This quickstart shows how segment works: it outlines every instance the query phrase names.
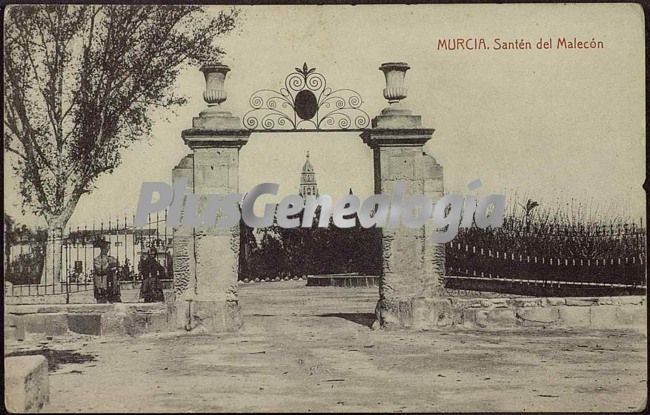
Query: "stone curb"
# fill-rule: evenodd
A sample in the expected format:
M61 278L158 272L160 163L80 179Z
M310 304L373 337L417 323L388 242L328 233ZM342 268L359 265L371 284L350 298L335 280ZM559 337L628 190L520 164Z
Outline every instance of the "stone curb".
M166 304L154 303L150 304L140 303L118 303L114 304L101 304L50 306L16 306L8 307L5 311L5 320L11 322L10 332L12 340L23 340L26 334L33 334L49 336L64 336L73 333L91 335L123 335L136 336L147 333L169 331L172 326Z
M387 317L383 322L383 328L411 328L423 330L453 326L467 328L497 329L518 327L563 328L569 329L578 328L603 329L630 329L645 333L647 316L645 296L628 296L627 297L507 298L484 299L476 298L413 298L410 302L403 300L382 311L382 315Z
M300 276L302 277L288 277L278 278L280 277L272 278L263 278L248 279L238 280L238 285L249 284L253 283L276 282L291 281L308 280L306 279L308 278Z

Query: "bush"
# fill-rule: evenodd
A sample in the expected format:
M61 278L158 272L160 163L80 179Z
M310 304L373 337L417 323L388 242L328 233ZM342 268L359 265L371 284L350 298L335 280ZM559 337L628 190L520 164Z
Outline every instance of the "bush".
M447 245L446 256L447 273L451 275L472 275L524 279L591 282L638 285L645 285L645 231L640 224L628 223L617 217L599 217L589 214L583 207L572 209L569 214L559 210L537 209L537 203L530 200L519 209L512 209L506 216L502 227L483 229L475 227L459 230L457 237Z
M32 254L20 254L8 265L5 280L17 285L26 284L38 284L40 280L44 261L44 255L36 251Z

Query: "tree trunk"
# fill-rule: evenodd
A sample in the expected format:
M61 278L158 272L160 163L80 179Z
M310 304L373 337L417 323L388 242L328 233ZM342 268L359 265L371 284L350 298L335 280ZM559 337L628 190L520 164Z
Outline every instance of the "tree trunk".
M57 286L56 289L60 289L60 283L66 271L63 268L63 243L64 229L71 216L78 199L73 203L69 203L61 214L56 216L52 215L47 217L48 229L44 263L41 275L40 284L52 285L53 284Z
M55 285L59 288L58 286L61 281L61 276L64 272L62 268L63 263L62 258L63 252L62 235L63 228L50 226L48 229L44 263L41 275L40 284L51 285Z
M63 232L75 209L82 194L83 186L80 185L73 193L66 203L60 202L64 207L55 214L46 215L46 221L48 225L48 230L45 260L41 276L40 284L45 284L49 285L54 284L59 285L62 276L67 271L62 269L63 263Z

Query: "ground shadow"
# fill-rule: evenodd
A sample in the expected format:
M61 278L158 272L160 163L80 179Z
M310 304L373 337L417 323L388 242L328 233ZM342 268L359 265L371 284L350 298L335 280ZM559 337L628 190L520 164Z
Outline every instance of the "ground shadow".
M318 315L318 317L333 317L340 318L371 328L376 318L375 313L328 313L324 314Z
M82 363L94 361L96 360L95 356L91 354L86 354L71 350L56 350L43 347L44 348L17 351L5 354L6 357L15 356L37 355L41 355L45 356L48 362L48 371L55 371L59 368L61 364L76 363Z

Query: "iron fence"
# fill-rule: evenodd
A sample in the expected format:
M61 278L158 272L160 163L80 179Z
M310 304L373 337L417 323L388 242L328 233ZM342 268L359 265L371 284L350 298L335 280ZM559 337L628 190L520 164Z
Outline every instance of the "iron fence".
M605 226L557 226L553 227L531 226L526 227L509 224L503 228L483 230L474 228L462 230L454 241L446 245L446 285L455 288L474 286L496 290L523 291L522 285L531 286L530 292L547 292L552 287L558 294L563 290L578 293L582 292L617 293L637 292L646 289L646 229L634 224L621 224Z
M173 279L173 270L172 231L166 225L167 211L149 217L146 225L139 227L134 226L133 218L114 218L87 226L70 227L53 231L32 233L12 242L5 250L5 295L10 297L58 295L66 295L93 290L93 261L100 254L99 241L108 241L109 249L108 255L115 258L119 267L119 281L136 283L142 280L140 266L150 247L155 247L158 253L156 258L165 271L165 279Z

